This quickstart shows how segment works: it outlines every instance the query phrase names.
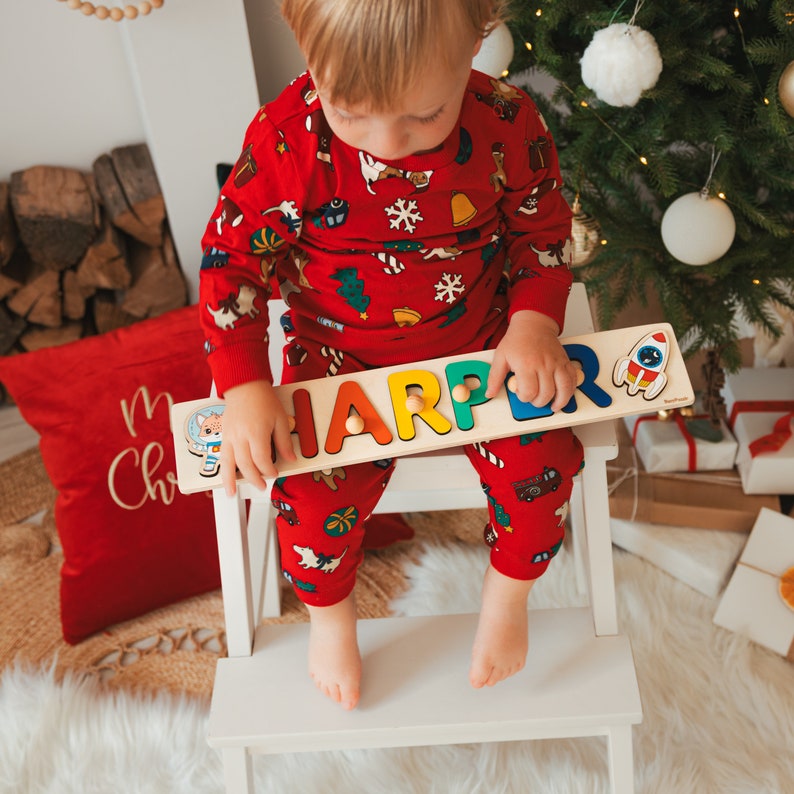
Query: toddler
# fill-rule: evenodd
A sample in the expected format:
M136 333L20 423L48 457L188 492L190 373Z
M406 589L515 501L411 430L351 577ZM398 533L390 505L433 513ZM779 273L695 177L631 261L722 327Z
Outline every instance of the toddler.
M264 489L266 478L277 478L273 448L286 460L295 459L287 417L273 391L268 361L267 300L275 282L289 308L282 320L286 333L284 383L487 349L495 350L486 396L493 397L512 372L520 400L560 411L574 393L576 372L558 341L570 284L571 213L560 191L561 179L552 136L532 101L522 91L471 69L488 28L503 16L501 2L486 0L283 0L282 11L305 57L309 69L255 115L204 235L200 301L209 362L219 392L226 400L220 471L227 491L234 493L236 468L246 480ZM491 548L468 677L474 687L490 686L522 669L527 654L527 593L562 544L571 480L583 461L580 444L568 428L473 445L465 451L479 475L490 507L484 540ZM310 613L309 672L320 690L347 709L355 707L360 695L361 661L356 637L355 576L368 519L392 472L392 459L277 479L273 487L283 571ZM541 493L526 484L536 476Z

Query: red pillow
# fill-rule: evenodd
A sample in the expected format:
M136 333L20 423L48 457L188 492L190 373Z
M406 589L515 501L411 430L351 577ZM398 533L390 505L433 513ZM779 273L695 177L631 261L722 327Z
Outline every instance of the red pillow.
M61 577L61 620L65 641L74 644L107 626L218 587L220 582L211 498L207 493L184 495L177 490L169 412L170 404L208 395L212 379L204 354L197 306L187 307L108 333L60 346L0 359L0 380L12 395L26 421L40 434L41 459L57 492L55 517L64 555Z

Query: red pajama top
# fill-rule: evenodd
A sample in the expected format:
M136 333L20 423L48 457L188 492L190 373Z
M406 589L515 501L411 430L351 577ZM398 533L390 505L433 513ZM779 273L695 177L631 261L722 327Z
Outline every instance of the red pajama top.
M500 315L522 309L538 310L562 324L570 285L571 213L560 191L561 178L553 139L531 98L517 89L473 70L457 125L438 150L384 163L332 135L308 72L295 80L277 99L261 108L247 130L243 150L222 190L202 241L200 304L208 358L220 394L234 385L271 376L267 352L267 302L274 277L289 308L289 324L296 335L347 352L368 365L387 366L459 352L486 327L500 325Z

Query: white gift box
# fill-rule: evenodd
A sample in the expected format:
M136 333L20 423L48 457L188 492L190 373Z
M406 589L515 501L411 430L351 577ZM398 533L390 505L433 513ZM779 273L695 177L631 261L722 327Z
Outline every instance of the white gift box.
M640 416L625 416L624 421L646 471L653 473L699 471L728 470L734 467L738 448L738 444L726 423L721 422L722 440L715 442L697 438L692 439L694 446L694 468L690 468L690 446L678 423L673 419L660 420L655 414Z
M733 574L727 586L713 619L716 625L735 631L794 662L794 608L784 601L780 591L780 581L783 574L794 566L794 519L763 507L760 512Z
M628 521L612 518L610 522L612 539L615 545L642 558L706 596L715 597L721 592L733 569L747 539L747 534L736 532L717 532L707 529L670 526L637 521Z
M794 493L794 436L790 437L779 450L752 456L749 447L751 443L773 432L776 421L794 410L794 368L746 368L727 376L722 392L726 405L726 411L739 447L736 463L742 482L743 491L748 494L785 494Z

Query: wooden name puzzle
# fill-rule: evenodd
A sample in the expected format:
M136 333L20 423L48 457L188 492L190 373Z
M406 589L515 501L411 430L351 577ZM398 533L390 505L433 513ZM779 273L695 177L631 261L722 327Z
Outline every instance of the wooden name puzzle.
M312 380L276 387L278 396L292 423L296 461L276 460L280 475L333 469L338 466L377 460L625 416L685 406L695 402L692 387L671 326L658 324L593 333L561 340L569 358L581 371L577 388L569 403L559 412L520 401L511 389L510 375L497 396L487 400L485 392L493 351L486 351ZM221 486L219 472L224 404L220 399L207 398L173 405L171 418L175 438L178 487L185 494Z

